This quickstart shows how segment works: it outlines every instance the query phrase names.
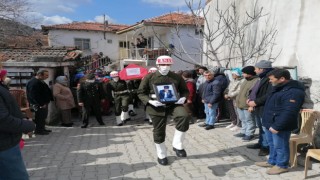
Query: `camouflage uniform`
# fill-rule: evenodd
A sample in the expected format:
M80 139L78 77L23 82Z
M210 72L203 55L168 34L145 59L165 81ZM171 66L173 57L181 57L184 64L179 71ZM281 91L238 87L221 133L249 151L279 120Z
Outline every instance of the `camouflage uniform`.
M115 114L117 118L117 124L120 125L121 123L121 126L123 122L129 118L128 115L121 117L121 122L119 118L120 114L121 116L122 110L126 115L128 111L128 106L130 98L129 92L128 89L127 84L125 81L121 80L117 81L111 80L108 85L113 92L114 96Z

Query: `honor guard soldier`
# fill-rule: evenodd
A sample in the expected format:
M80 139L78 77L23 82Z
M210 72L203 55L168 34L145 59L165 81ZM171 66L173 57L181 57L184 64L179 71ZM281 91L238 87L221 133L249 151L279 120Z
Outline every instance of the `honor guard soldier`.
M161 56L157 58L156 62L158 69L155 73L151 73L144 77L139 87L138 92L138 96L142 102L146 105L146 111L150 116L152 120L154 129L153 130L153 135L157 153L158 159L158 163L162 165L167 165L168 163L167 154L165 144L166 128L167 118L170 114L176 122L176 128L172 143L173 149L178 157L186 157L187 155L185 149L184 151L183 142L185 137L185 133L189 128L189 123L190 117L187 112L183 105L184 104L189 93L185 82L182 77L170 71L170 68L173 63L172 57L167 56ZM153 90L153 85L159 83L172 83L175 87L180 95L180 99L175 102L163 104L157 100L154 89Z
M148 121L151 126L152 124L152 120L148 113L146 111L146 105L144 109L145 109L145 121ZM149 75L151 73L155 73L158 69L155 67L151 67L148 71Z
M105 125L102 119L101 105L101 101L105 100L104 99L104 95L102 85L101 83L95 81L95 75L93 74L88 74L85 81L81 83L79 88L77 91L78 105L82 107L82 118L83 124L80 128L87 128L89 120L91 110L93 111L97 120L100 125Z
M110 73L110 77L113 79L109 82L109 86L113 93L114 99L115 112L116 118L116 122L118 126L122 126L125 122L125 121L130 119L128 112L128 108L130 96L129 93L127 86L127 84L124 80L120 80L119 75L117 71L113 71Z

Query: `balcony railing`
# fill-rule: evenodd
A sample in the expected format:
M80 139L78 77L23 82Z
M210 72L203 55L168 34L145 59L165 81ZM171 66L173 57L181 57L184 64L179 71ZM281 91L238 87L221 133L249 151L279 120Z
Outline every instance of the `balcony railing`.
M129 59L146 60L154 60L159 56L164 55L168 55L169 53L166 48L161 47L159 48L131 48L133 49L120 48L120 59Z
M89 56L81 57L80 59L82 63L81 67L82 66L83 66L85 70L90 70L98 68L100 68L109 64L111 64L111 61L109 57L107 56L102 57L95 59L94 60L90 54Z

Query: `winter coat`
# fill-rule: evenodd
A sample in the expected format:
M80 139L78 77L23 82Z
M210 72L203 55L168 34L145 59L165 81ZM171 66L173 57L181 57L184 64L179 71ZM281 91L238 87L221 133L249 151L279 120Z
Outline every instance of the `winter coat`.
M225 91L224 94L228 95L228 97L232 98L230 99L235 99L238 94L239 94L240 90L241 83L245 80L241 78L237 78L239 79L235 79L234 81L230 81L230 83L228 87Z
M42 106L49 104L50 101L53 101L53 96L51 90L47 84L45 82L34 77L26 84L28 102L31 104L35 105Z
M55 101L56 105L59 109L64 110L71 109L75 107L75 104L73 95L69 87L63 85L59 83L55 83L53 87L53 96L55 97Z
M260 80L258 89L256 93L256 98L254 101L256 104L255 111L257 111L262 117L265 102L268 96L271 92L272 90L272 86L270 82L269 83L269 78L267 77L267 73L273 70L272 68L268 69L260 75L259 74Z
M204 90L203 93L202 98L205 102L206 103L215 104L213 103L218 103L223 97L223 93L227 87L228 86L228 82L225 76L221 75L217 75L219 76L214 77L214 79L205 82L203 86Z
M189 97L188 95L187 100L193 101L195 100L196 92L196 87L195 83L193 79L187 79L186 82L187 87L189 91Z
M262 121L263 126L268 129L271 127L278 131L292 131L298 127L297 118L299 116L299 112L304 100L305 94L303 85L299 82L294 80L290 80L289 82L280 86L275 86L272 91L270 95L267 99L264 107L264 111Z
M6 88L1 85L0 86L0 151L3 151L11 148L15 146L19 143L22 136L22 133L27 133L32 131L36 128L35 127L34 123L31 121L23 120L23 115L20 110L20 108L17 103L15 99Z
M244 80L240 87L240 89L239 93L236 98L236 107L242 109L248 109L248 106L246 102L248 98L250 90L253 86L258 80L258 78L257 76L253 76L249 78Z

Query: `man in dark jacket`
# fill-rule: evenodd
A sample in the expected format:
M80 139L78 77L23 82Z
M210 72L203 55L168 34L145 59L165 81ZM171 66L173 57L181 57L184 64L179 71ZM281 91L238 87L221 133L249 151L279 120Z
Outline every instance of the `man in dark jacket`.
M213 76L216 74L214 74L215 72L211 70L209 70L204 72L204 77L206 78L206 82L204 84L204 89L202 97L202 102L204 103L206 116L206 122L203 124L198 125L201 127L205 127L206 131L214 128L214 126L216 118L216 113L218 106L219 101L221 101L223 97L223 93L226 88L227 88L228 84L228 82L224 75Z
M263 167L273 167L267 171L267 174L272 175L283 173L288 171L289 159L290 154L289 147L289 143L291 131L297 128L297 118L305 97L304 88L302 84L294 80L290 80L290 74L288 70L282 69L276 69L267 74L273 87L272 93L267 98L264 109L262 125L268 130L265 131L269 147L270 154L267 162L257 162L256 165Z
M34 121L36 125L35 135L36 134L41 135L45 135L49 134L50 130L45 129L45 119L47 118L48 112L48 105L52 100L53 102L53 97L52 92L48 85L44 82L49 76L49 72L46 70L39 70L36 74L36 76L34 77L28 82L26 86L27 94L27 99L35 113L35 117Z
M256 73L259 77L260 78L252 88L248 99L248 104L253 110L252 114L253 113L256 123L256 125L259 129L259 140L257 144L252 144L247 146L247 148L256 149L260 149L259 153L257 154L260 156L264 156L269 154L269 147L265 134L266 129L262 127L262 118L264 106L267 97L271 91L273 86L269 83L269 79L266 74L273 70L271 61L261 60L255 64L255 71Z
M7 89L0 84L0 178L5 180L10 179L18 179L25 180L29 179L27 171L23 161L21 153L19 147L19 143L21 139L23 133L27 133L32 132L35 128L35 124L31 121L24 119L19 107L16 101L12 96Z

